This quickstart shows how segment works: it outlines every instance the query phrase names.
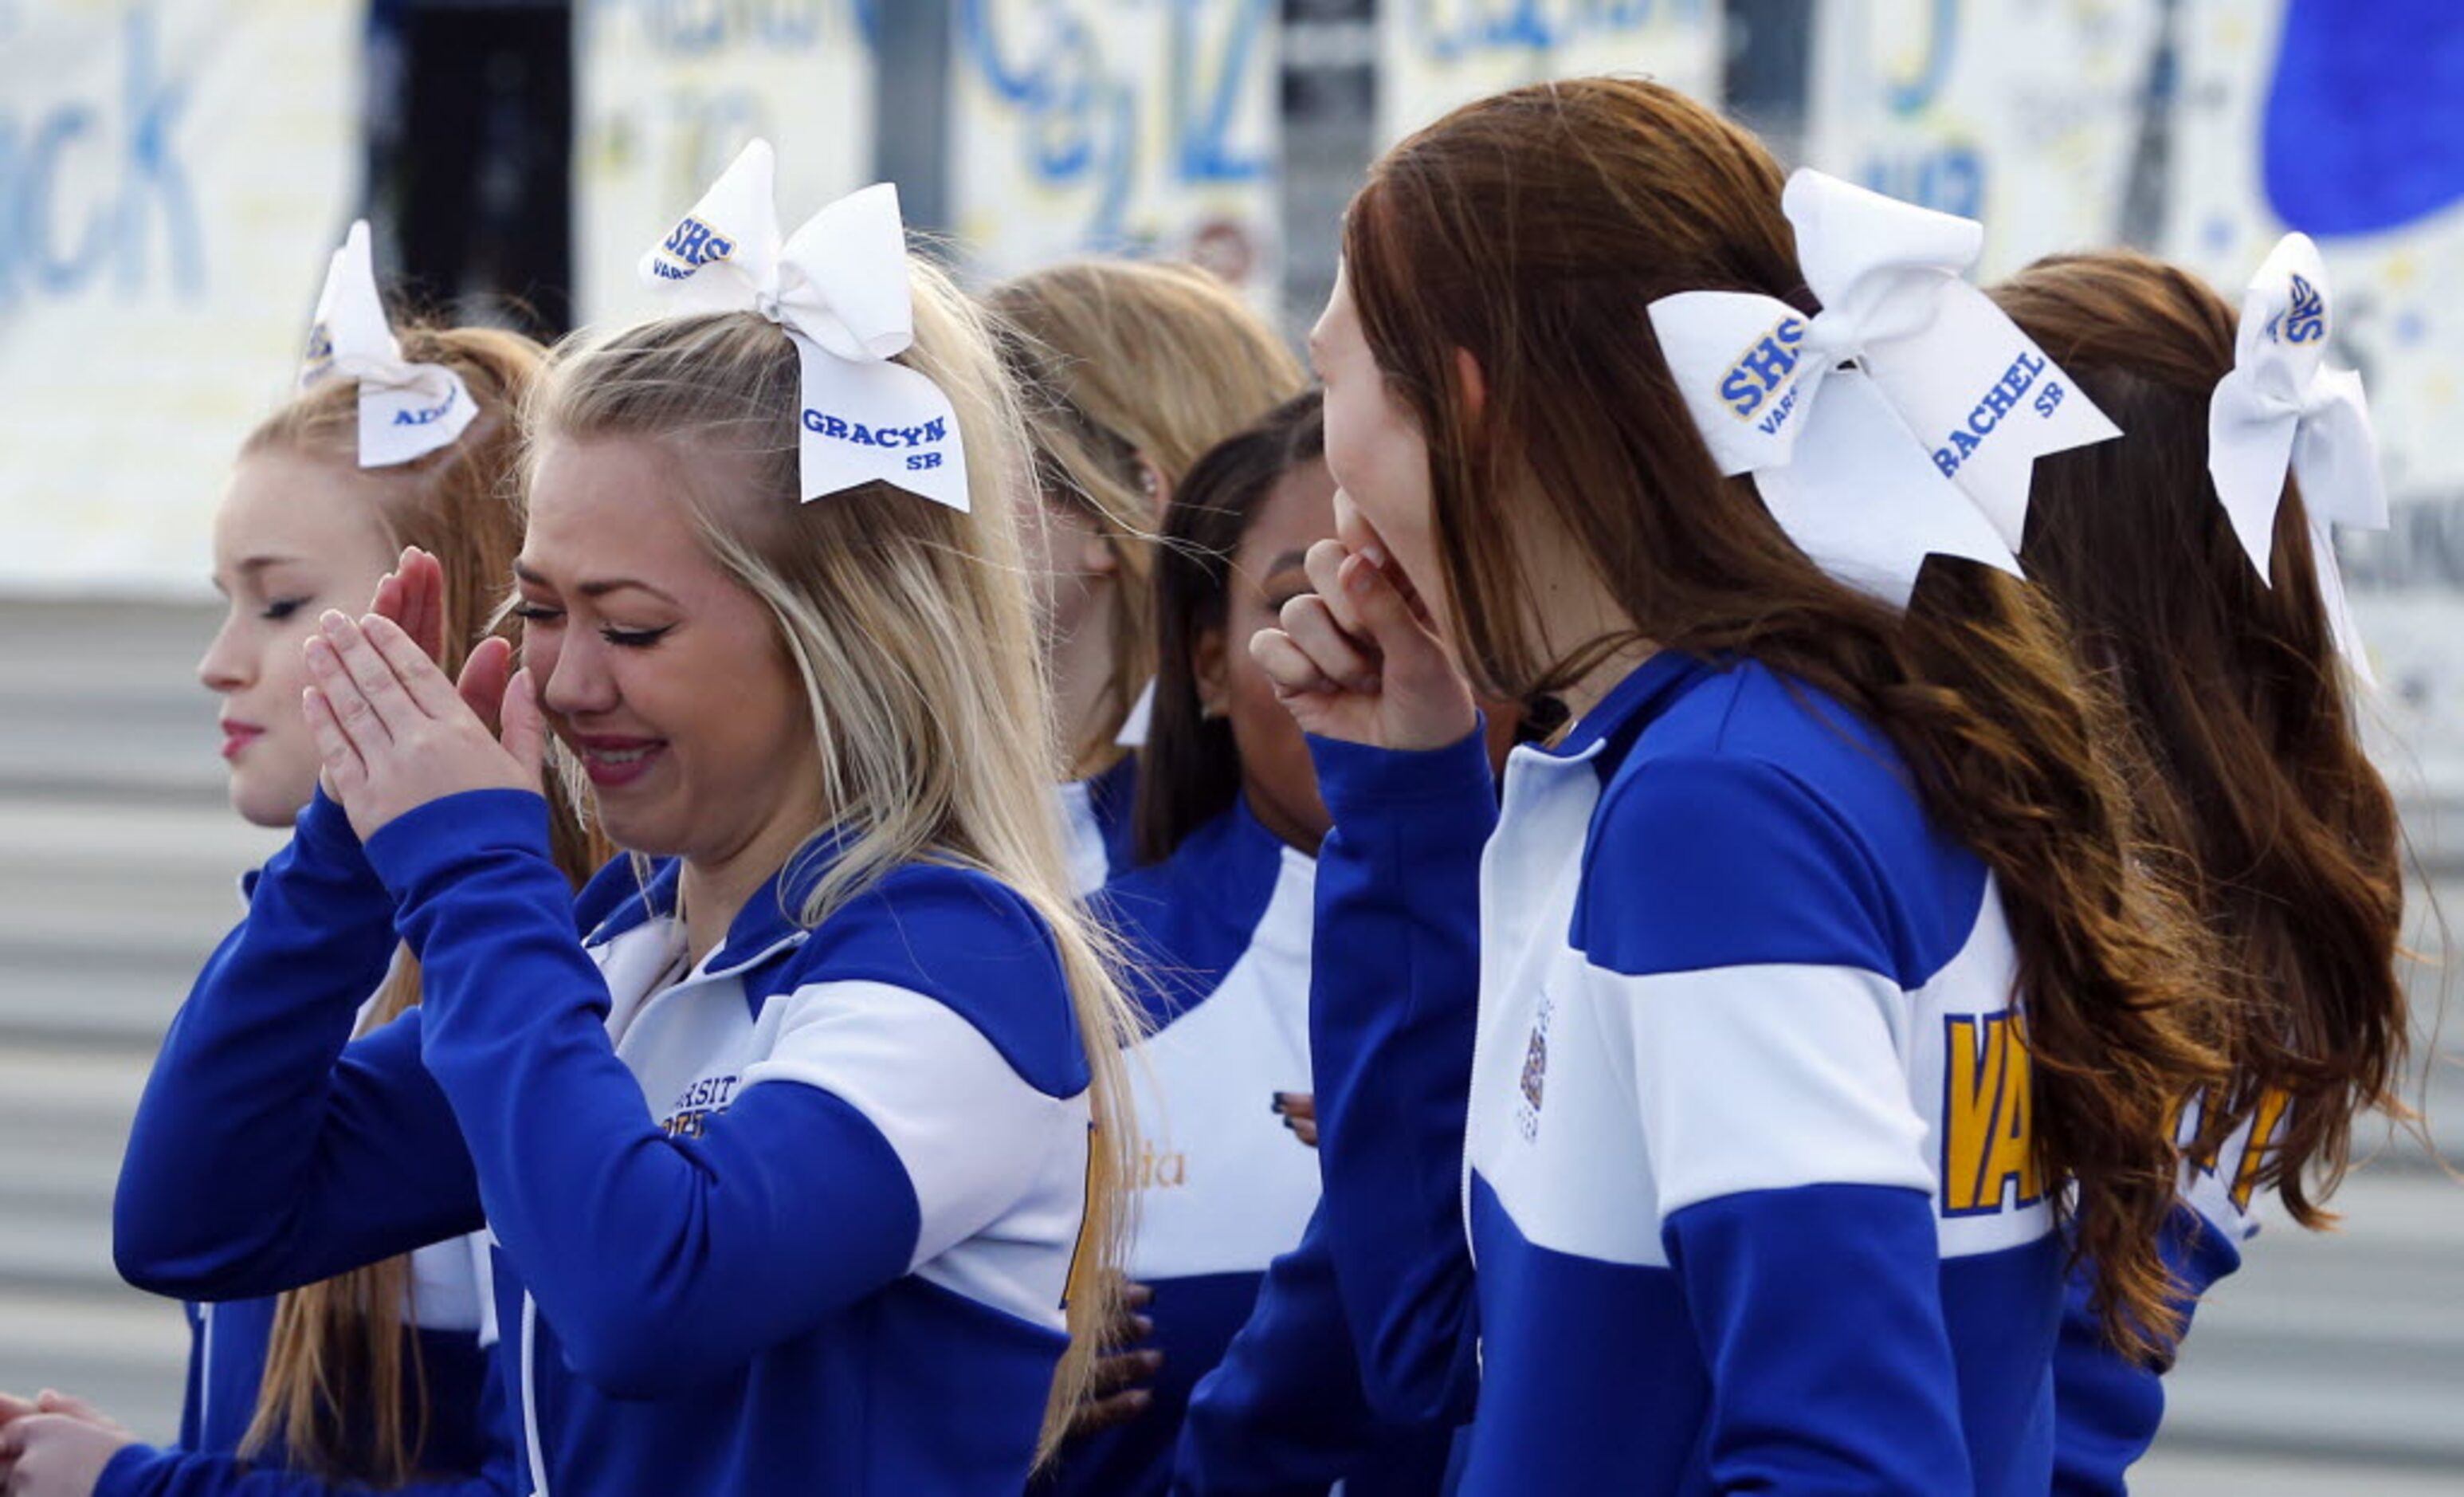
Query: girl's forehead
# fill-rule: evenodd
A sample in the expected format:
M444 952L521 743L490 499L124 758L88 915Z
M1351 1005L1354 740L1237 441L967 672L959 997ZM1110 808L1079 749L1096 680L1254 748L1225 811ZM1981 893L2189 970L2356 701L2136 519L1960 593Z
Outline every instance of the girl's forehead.
M377 556L388 549L385 521L369 484L341 463L282 449L269 449L246 454L235 466L215 521L217 551L233 561L272 555L301 562L352 563Z
M585 542L603 546L649 543L667 539L690 525L690 513L683 490L685 475L659 445L639 439L603 438L580 441L559 440L544 447L533 475L528 519L530 539L570 547Z
M1322 459L1311 458L1287 469L1259 499L1244 528L1241 547L1245 551L1281 552L1334 534L1334 481Z
M734 586L703 543L684 467L657 444L629 437L554 442L543 449L534 474L520 566L529 580L562 589L602 590L615 580L642 583L679 600L714 586Z

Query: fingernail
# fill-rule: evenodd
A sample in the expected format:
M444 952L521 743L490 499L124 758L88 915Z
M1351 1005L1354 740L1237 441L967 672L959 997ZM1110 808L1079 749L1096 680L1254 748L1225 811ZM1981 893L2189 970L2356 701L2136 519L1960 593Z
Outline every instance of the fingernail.
M1152 1318L1141 1314L1133 1316L1132 1323L1140 1339L1154 1334L1155 1326Z
M1369 565L1355 568L1347 568L1343 581L1346 590L1354 594L1364 594L1369 590L1375 574L1375 566L1374 562Z
M1271 1110L1278 1114L1284 1113L1289 1106L1292 1094L1287 1092L1277 1091L1272 1094Z
M1388 558L1382 547L1373 544L1363 548L1359 554L1367 560L1374 566L1382 570L1387 564Z
M320 627L326 634L339 639L351 621L339 610L328 609L319 618Z
M1287 1130L1298 1133L1296 1120L1288 1116L1282 1118L1282 1124Z
M1158 1351L1147 1350L1137 1354L1141 1365L1151 1374L1160 1369L1164 1360L1163 1354Z

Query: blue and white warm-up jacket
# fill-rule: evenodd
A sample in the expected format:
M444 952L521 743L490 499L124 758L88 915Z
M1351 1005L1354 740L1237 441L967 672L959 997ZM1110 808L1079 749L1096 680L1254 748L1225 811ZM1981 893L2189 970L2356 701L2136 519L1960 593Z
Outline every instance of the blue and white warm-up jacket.
M420 1247L410 1255L406 1324L418 1346L406 1349L407 1371L415 1367L425 1397L419 1468L436 1475L405 1488L437 1497L482 1497L513 1491L518 1469L501 1391L492 1373L495 1327L488 1282L488 1250L483 1237L474 1234ZM98 1479L94 1497L310 1497L339 1489L316 1476L292 1471L278 1441L245 1461L237 1454L253 1422L269 1358L278 1299L272 1295L241 1300L184 1305L192 1339L179 1441L172 1447L125 1446L113 1457ZM302 960L284 975L298 993L330 1002L365 993L363 959ZM259 875L252 872L242 883L243 899L252 898Z
M1313 1029L1332 1244L1373 1395L1402 1415L1477 1399L1463 1492L1740 1490L2043 1492L2051 1479L2053 1349L2062 1303L2062 1249L2031 1152L2030 1068L2012 1007L2016 958L1983 864L1930 826L1889 743L1840 705L1749 662L1724 668L1664 652L1634 671L1554 749L1518 748L1481 868L1476 1036L1464 1053L1462 980L1429 969L1428 924L1393 951L1321 922ZM1317 763L1340 841L1354 802L1419 795L1429 817L1475 824L1485 800L1470 740L1446 754L1397 756L1322 744ZM1430 1120L1447 1090L1469 1107L1460 1135L1465 1244L1435 1237L1428 1178L1444 1148Z
M1174 1464L1173 1497L1438 1497L1452 1490L1446 1481L1456 1430L1444 1423L1412 1426L1381 1419L1367 1400L1321 1213L1313 1214L1299 1244L1270 1264L1249 1318L1191 1395Z
M1138 1418L1072 1443L1060 1464L1055 1490L1092 1497L1133 1497L1165 1491L1188 1395L1247 1319L1268 1261L1296 1244L1318 1195L1317 1159L1273 1111L1275 1093L1309 1088L1307 1021L1313 859L1285 845L1238 803L1187 837L1169 859L1110 883L1098 904L1122 935L1130 957L1131 994L1145 1011L1152 1034L1130 1067L1142 1145L1134 1175L1136 1226L1125 1271L1155 1290L1152 1347L1163 1355L1150 1408Z
M2082 1262L2072 1268L2056 1364L2057 1451L2053 1490L2063 1497L2123 1497L2127 1471L2150 1447L2162 1422L2166 1404L2161 1376L2171 1356L2155 1364L2122 1354L2104 1335L2091 1301L2092 1266ZM2259 1232L2253 1200L2262 1170L2286 1117L2286 1096L2269 1092L2210 1159L2185 1159L2182 1195L2167 1223L2160 1248L2177 1285L2173 1300L2186 1336L2196 1304L2214 1284L2239 1269L2246 1244ZM2194 1142L2199 1110L2186 1109L2182 1142Z
M456 794L404 815L360 848L339 807L316 800L179 1019L142 1102L118 1200L116 1247L123 1273L141 1286L205 1298L270 1292L484 1224L494 1235L501 1354L523 1434L528 1489L567 1493L1014 1493L1024 1481L1065 1332L1061 1301L1083 1222L1089 1129L1089 1073L1051 932L1014 892L979 873L919 864L899 869L809 931L785 912L815 868L794 865L753 896L719 947L687 971L673 862L642 886L622 861L573 900L549 856L544 802L526 792ZM282 974L306 950L387 951L397 927L423 963L423 1006L356 1043L348 1006L308 1004Z
M192 1340L180 1439L174 1447L126 1446L115 1454L98 1479L94 1497L318 1497L345 1489L313 1475L291 1471L278 1442L245 1461L236 1455L253 1417L267 1363L277 1300L269 1297L186 1306ZM493 1374L494 1314L485 1297L485 1243L475 1235L421 1248L411 1256L412 1289L407 1309L418 1342L416 1364L427 1389L425 1437L420 1447L421 1470L438 1474L401 1488L427 1497L493 1497L513 1492L518 1476L515 1442L504 1420L504 1396Z
M1129 872L1134 866L1133 818L1139 760L1133 752L1103 772L1085 780L1066 782L1059 787L1073 886L1082 896L1093 894L1110 880Z
M1318 1160L1273 1111L1276 1092L1309 1091L1309 955L1317 863L1268 832L1242 804L1190 834L1166 861L1112 881L1100 903L1130 946L1132 990L1154 1031L1130 1069L1138 1106L1137 1229L1129 1255L1129 1278L1155 1289L1151 1345L1164 1355L1144 1415L1074 1443L1061 1460L1055 1488L1090 1497L1131 1497L1166 1492L1190 1396L1252 1315L1269 1262L1297 1245L1318 1197ZM1254 1418L1241 1441L1210 1449L1211 1482L1233 1492L1323 1492L1345 1476L1354 1497L1389 1492L1426 1497L1430 1487L1391 1487L1368 1463L1340 1463L1311 1483L1293 1484L1275 1441L1340 1441L1348 1430L1338 1408L1293 1406L1308 1429L1273 1428L1271 1418ZM1322 1381L1319 1366L1261 1366L1251 1376ZM1281 1392L1244 1380L1240 1399ZM1363 1442L1354 1456L1377 1454L1375 1442Z

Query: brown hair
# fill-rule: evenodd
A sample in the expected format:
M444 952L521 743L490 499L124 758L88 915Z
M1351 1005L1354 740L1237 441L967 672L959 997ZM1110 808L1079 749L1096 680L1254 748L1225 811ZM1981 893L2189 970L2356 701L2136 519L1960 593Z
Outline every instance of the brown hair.
M2235 364L2236 315L2222 296L2183 270L2132 252L2043 259L1993 290L1992 297L2123 430L2123 438L2039 460L2023 555L2028 570L2063 609L2080 652L2123 699L2152 780L2139 798L2147 842L2188 892L2226 959L2215 972L2228 999L2224 1040L2235 1069L2230 1087L2204 1099L2202 1134L2218 1139L2267 1103L2284 1118L2248 1185L2276 1191L2295 1220L2314 1227L2333 1219L2321 1206L2347 1167L2354 1116L2366 1106L2405 1112L2395 1091L2409 1042L2406 996L2396 967L2403 892L2400 829L2392 796L2362 749L2316 571L2310 523L2299 490L2289 478L2275 517L2271 576L2262 579L2240 544L2208 476L2208 408L2215 385Z
M1307 378L1297 359L1267 322L1214 275L1188 264L1088 259L1041 269L994 285L982 298L1000 325L1003 363L1021 387L1038 482L1045 495L1074 505L1096 522L1119 566L1113 622L1114 661L1103 719L1091 725L1064 724L1065 731L1087 731L1088 742L1066 745L1074 759L1106 752L1155 666L1150 600L1156 503L1142 488L1139 459L1150 461L1174 487L1206 450L1302 389Z
M413 326L399 331L406 362L445 363L464 380L479 414L456 443L408 463L368 470L358 465L358 385L338 378L312 386L263 421L245 441L243 453L279 448L325 459L337 468L337 480L364 490L394 548L415 544L437 558L444 574L444 670L457 675L471 647L495 627L525 524L517 406L543 363L543 350L518 334L485 328L435 329ZM256 1408L240 1448L249 1457L278 1442L292 1468L331 1480L399 1488L418 1476L429 1414L429 1395L407 1311L413 1285L407 1255L368 1266L280 1295ZM552 844L560 865L578 885L606 851L582 825L568 797L550 794ZM362 1032L390 1022L420 1001L419 969L406 947L363 1014Z
M2104 747L2102 715L2039 598L1992 569L1936 561L1905 615L1828 577L1789 541L1745 479L1720 475L1668 370L1645 311L1655 297L1690 289L1763 293L1813 311L1781 207L1782 170L1754 137L1670 89L1639 80L1585 79L1519 89L1465 106L1399 144L1375 165L1345 222L1346 273L1375 361L1429 442L1441 573L1460 652L1485 691L1515 699L1571 684L1619 649L1640 642L1702 657L1747 657L1844 702L1880 727L1903 758L1930 817L1981 857L1999 882L2016 948L2035 1077L2035 1156L2049 1179L2077 1181L2076 1205L2054 1196L2095 1276L2103 1324L2119 1343L2141 1348L2176 1323L2157 1241L2175 1197L2174 1105L2223 1068L2197 1038L2200 989L2175 972L2175 921L2129 856L2126 795ZM1634 627L1631 636L1588 641L1550 658L1528 611L1534 521L1569 536ZM1485 403L1475 411L1455 373L1461 349L1483 370Z
M1279 407L1260 423L1221 442L1199 458L1176 489L1164 517L1155 571L1154 608L1159 649L1153 714L1139 769L1134 828L1140 864L1160 862L1199 826L1236 803L1241 791L1243 765L1227 720L1207 718L1199 702L1194 656L1201 635L1227 622L1233 558L1259 508L1289 471L1324 456L1323 396L1313 389Z

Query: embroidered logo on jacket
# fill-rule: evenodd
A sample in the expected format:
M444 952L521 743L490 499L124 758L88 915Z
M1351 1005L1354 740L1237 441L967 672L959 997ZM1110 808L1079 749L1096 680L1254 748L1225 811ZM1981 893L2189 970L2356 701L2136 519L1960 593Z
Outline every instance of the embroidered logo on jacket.
M1187 1164L1185 1152L1177 1150L1158 1151L1150 1140L1144 1143L1133 1172L1132 1183L1133 1189L1170 1189L1185 1186L1187 1182Z
M698 1137L704 1135L710 1119L724 1112L732 1101L738 1078L736 1074L701 1078L680 1091L670 1112L659 1123L662 1132L671 1137Z
M1540 1112L1544 1098L1549 1053L1548 1035L1553 1009L1552 1001L1543 995L1529 1036L1520 1081L1521 1104L1517 1110L1518 1127L1527 1142L1535 1142Z

